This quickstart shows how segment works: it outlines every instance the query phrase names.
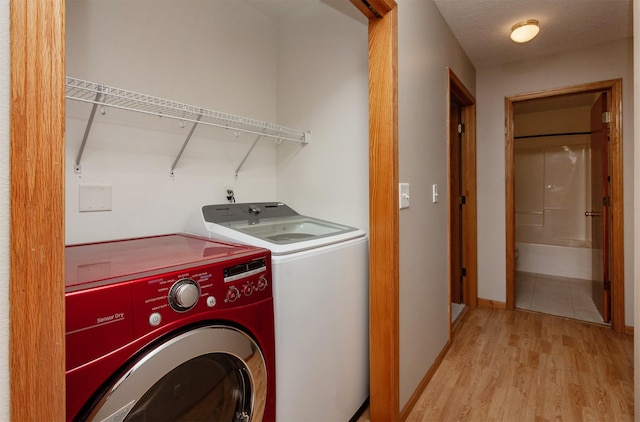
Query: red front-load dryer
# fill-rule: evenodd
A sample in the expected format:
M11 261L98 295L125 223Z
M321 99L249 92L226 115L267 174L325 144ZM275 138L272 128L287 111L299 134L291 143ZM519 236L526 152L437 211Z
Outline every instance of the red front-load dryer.
M210 240L183 234L168 235L66 246L66 407L68 420L125 421L187 421L269 421L275 419L275 357L270 250Z

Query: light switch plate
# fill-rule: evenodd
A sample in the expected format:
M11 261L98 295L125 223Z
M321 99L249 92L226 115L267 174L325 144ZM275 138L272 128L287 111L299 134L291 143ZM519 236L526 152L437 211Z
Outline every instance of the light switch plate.
M400 209L402 209L409 208L410 204L410 187L409 183L399 183L399 201Z
M87 212L110 211L112 210L112 185L87 185L79 185L79 212Z

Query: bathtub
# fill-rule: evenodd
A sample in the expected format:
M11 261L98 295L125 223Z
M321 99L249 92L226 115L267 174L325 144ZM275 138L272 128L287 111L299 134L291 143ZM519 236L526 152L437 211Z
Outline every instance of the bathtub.
M517 253L516 266L516 271L582 279L588 280L592 280L592 250L586 243L574 242L575 246L558 246L516 242L515 245Z

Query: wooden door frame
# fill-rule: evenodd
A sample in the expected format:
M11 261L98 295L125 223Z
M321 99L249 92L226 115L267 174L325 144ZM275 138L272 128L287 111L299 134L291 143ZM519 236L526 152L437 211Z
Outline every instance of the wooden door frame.
M462 192L466 199L466 204L462 210L462 220L466 223L463 242L460 246L463 250L464 261L462 265L468 270L463 291L463 303L472 308L476 307L478 302L477 291L477 204L476 181L476 106L474 97L452 70L448 69L449 86L448 93L448 105L453 100L462 106L462 119L465 123L465 130L462 134L462 160L465 166L462 175ZM453 253L454 240L451 236L453 222L451 218L452 213L450 208L448 226L449 262ZM447 138L449 144L452 138L451 130L452 126L450 120L447 124L448 131ZM449 292L450 336L451 338L451 291ZM449 196L454 191L449 176L448 185ZM448 156L448 163L452 163L452 158ZM452 118L449 112L448 119ZM451 147L447 148L450 154ZM451 283L451 273L449 279Z
M11 241L10 252L9 309L10 327L9 346L10 360L11 420L65 420L65 394L64 221L64 179L65 161L64 144L65 122L65 0L10 0L10 168L10 231Z
M575 94L606 91L609 96L609 108L611 115L609 148L611 171L611 215L612 219L611 232L611 299L612 305L611 326L616 332L625 333L624 292L624 237L623 182L622 116L622 79L615 79L563 88L539 91L507 97L505 97L505 153L506 205L506 309L515 310L515 194L514 149L514 104L522 101Z
M65 0L10 0L10 63L11 71L10 140L11 144L10 207L10 334L9 338L11 415L13 420L65 420L64 232L65 24ZM392 0L350 1L369 18L370 193L370 274L371 420L394 421L399 419L399 250L397 130L397 4Z
M350 0L369 20L369 106L370 230L369 234L370 244L369 260L370 328L370 417L372 421L398 421L400 417L399 386L399 211L397 202L398 194L398 104L397 51L398 25L397 6L394 0Z

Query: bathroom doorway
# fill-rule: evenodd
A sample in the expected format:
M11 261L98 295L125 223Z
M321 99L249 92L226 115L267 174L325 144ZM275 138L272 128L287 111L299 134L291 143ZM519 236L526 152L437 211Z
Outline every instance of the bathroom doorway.
M506 98L507 124L506 154L507 202L507 307L533 310L598 323L611 323L616 331L624 330L622 244L622 228L610 224L612 217L622 223L621 123L619 111L622 107L618 80ZM593 194L592 188L599 185L601 189Z

